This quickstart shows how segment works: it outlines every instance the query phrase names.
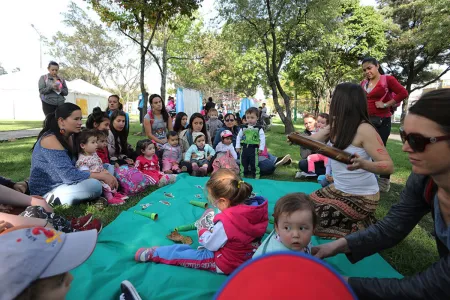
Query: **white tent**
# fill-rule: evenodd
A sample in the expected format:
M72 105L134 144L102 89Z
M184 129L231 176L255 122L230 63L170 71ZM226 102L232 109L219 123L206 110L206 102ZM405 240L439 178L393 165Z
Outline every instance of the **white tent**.
M43 120L44 116L42 109L42 103L39 96L38 85L38 81L41 75L47 73L47 70L38 70L34 71L22 71L10 74L0 75L0 101L1 105L0 114L0 120ZM88 83L80 79L66 82L70 93L66 97L66 102L71 102L79 105L82 109L83 115L86 116L92 111L94 107L99 106L105 110L107 106L107 99L110 94L109 92Z

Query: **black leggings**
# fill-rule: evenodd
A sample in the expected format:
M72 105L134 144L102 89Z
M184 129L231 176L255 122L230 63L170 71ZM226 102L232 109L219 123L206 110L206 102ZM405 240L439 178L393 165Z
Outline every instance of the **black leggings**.
M390 135L391 129L391 117L384 117L386 118L382 118L382 122L380 126L376 128L385 146L387 145L387 142ZM380 178L383 178L390 179L390 175L380 175Z
M58 106L49 104L43 101L42 102L42 108L45 115L46 117L49 113L53 113L55 111Z

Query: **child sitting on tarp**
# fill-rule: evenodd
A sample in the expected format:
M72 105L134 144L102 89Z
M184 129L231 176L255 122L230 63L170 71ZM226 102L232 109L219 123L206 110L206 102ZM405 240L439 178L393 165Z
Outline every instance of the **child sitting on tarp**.
M192 175L195 176L202 177L207 175L207 170L209 162L216 153L214 149L208 144L206 144L206 139L205 135L201 132L195 132L192 134L193 142L194 142L189 148L185 154L184 161L192 163ZM195 157L192 155L195 154Z
M201 221L196 223L200 243L202 247L198 249L192 249L189 245L179 244L174 245L139 249L135 255L135 260L139 262L153 262L211 271L217 273L230 274L243 263L249 259L260 244L261 239L264 234L268 224L268 201L260 196L249 198L253 189L251 185L243 181L233 171L222 169L212 175L206 186L209 202L221 211L213 217L213 223ZM212 218L208 213L212 210L207 210L204 215L206 219Z
M253 258L272 252L283 251L287 251L291 250L311 254L311 246L310 242L316 226L318 222L318 217L315 211L313 202L309 198L309 196L303 193L292 193L284 196L277 201L275 206L273 215L274 219L274 229L254 254Z

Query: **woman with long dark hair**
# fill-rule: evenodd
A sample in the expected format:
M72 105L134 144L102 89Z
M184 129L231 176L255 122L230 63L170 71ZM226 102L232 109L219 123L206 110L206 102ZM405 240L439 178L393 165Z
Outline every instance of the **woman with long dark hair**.
M180 139L180 143L182 151L183 158L186 152L193 143L193 133L198 132L202 132L205 136L205 140L207 144L211 145L211 140L206 129L206 123L204 118L202 114L198 113L195 113L191 115L187 129L183 130L179 135ZM186 166L188 173L192 173L192 164L183 160L180 165L181 167ZM212 162L210 160L210 165Z
M82 121L82 115L80 107L71 103L65 103L57 107L54 113L49 113L46 118L43 129L39 135L37 141L34 145L32 154L29 186L31 195L38 195L48 199L59 199L61 204L74 204L100 197L102 190L101 180L108 184L113 189L117 188L117 181L113 176L108 173L92 173L79 170L74 166L78 155L76 142L76 135L81 131Z
M311 194L311 198L321 219L315 230L316 235L328 238L339 238L368 227L376 221L374 215L380 197L378 184L375 174L392 174L394 169L393 163L378 133L370 122L367 110L367 102L364 91L361 86L350 83L338 84L333 94L330 107L330 120L329 131L325 128L310 137L314 139L319 139L327 136L332 146L355 155L352 165L347 165L331 159L331 168L333 172L334 183Z
M144 118L144 126L147 137L155 142L158 148L167 142L167 132L173 130L172 123L172 119L168 113L164 104L164 102L160 96L156 94L152 94L149 98L149 103L151 108L148 113Z
M185 130L188 123L188 117L186 113L182 112L178 112L175 118L174 126L173 127L173 131L177 132L179 134L184 130Z
M426 214L431 213L433 217L435 238L440 259L419 273L402 279L380 278L347 278L348 282L359 299L394 299L398 300L415 299L450 299L450 279L449 264L450 242L449 226L450 220L450 89L441 89L425 93L410 109L404 120L404 126L400 132L404 144L402 150L407 153L412 166L412 171L400 196L400 201L392 206L386 216L375 224L366 229L312 249L312 253L317 257L322 258L330 257L340 253L345 253L348 259L353 263L373 254L395 246L404 240ZM414 260L414 253L408 253L408 259Z
M386 146L391 130L391 117L396 107L400 105L402 101L408 97L408 91L392 76L387 76L376 59L372 57L367 57L362 62L362 67L365 77L361 84L366 94L367 99L369 116L370 120L375 127L381 138L385 146ZM381 192L388 192L390 188L390 175L380 175L378 181Z
M59 64L51 60L48 66L48 74L41 76L39 80L39 91L42 103L42 108L45 115L49 114L54 112L58 106L62 105L65 101L65 98L68 94L68 89L65 81L62 77L58 76Z
M124 111L117 110L112 113L110 120L110 128L107 143L108 141L108 150L110 157L111 163L117 162L119 165L126 164L132 164L135 162L129 157L133 157L133 152L128 145L128 132L126 129L126 116Z
M116 111L122 111L123 113L123 105L120 101L120 97L117 95L110 95L108 98L108 106L106 110L107 115L111 118L112 114ZM128 113L124 112L125 118L125 130L128 134L130 126L129 123L129 117Z

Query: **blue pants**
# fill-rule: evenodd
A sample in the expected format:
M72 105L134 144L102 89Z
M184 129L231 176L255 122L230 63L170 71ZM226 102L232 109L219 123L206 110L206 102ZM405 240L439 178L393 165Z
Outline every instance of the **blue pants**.
M275 169L275 165L277 157L269 153L268 154L268 158L264 156L259 156L259 163L260 175L270 175L274 173Z
M114 165L113 165L106 163L104 164L103 165L104 169L106 169L110 174L114 176Z
M81 203L85 201L93 200L101 196L102 192L102 184L98 179L90 178L74 184L64 184L60 185L43 196L47 199L50 195L54 195L54 198L59 198L61 204L66 204L70 205L77 204Z
M216 265L214 259L214 252L210 251L206 249L197 250L192 248L188 245L182 244L181 245L175 244L176 245L163 246L156 248L151 261L158 263L181 266L189 268L205 270L216 272Z

